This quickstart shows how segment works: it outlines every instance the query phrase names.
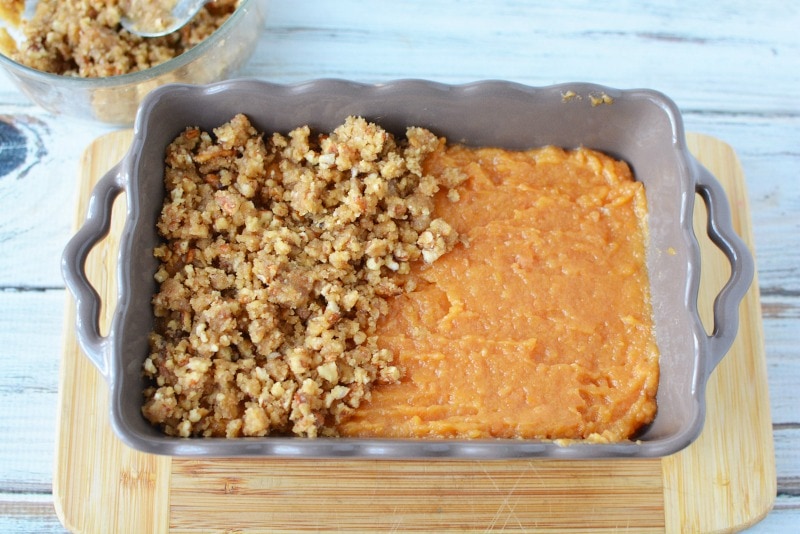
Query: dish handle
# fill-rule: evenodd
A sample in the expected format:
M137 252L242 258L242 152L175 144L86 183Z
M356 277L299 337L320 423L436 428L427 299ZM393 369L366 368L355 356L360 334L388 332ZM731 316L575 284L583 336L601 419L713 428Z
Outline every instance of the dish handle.
M708 211L707 236L723 253L730 263L731 273L727 282L716 296L713 307L713 331L707 338L711 359L708 363L707 376L713 371L731 347L737 335L739 320L739 306L753 280L755 268L753 256L744 242L736 233L733 227L730 208L725 191L717 179L699 162L695 161L697 169L696 176L696 192L703 200Z
M86 273L86 261L89 253L110 231L112 208L115 199L124 191L127 178L120 161L100 179L94 188L89 199L86 217L78 231L69 241L62 256L61 268L63 277L76 302L76 325L78 341L90 360L107 381L109 377L108 338L100 333L100 318L101 300L100 296L89 280Z

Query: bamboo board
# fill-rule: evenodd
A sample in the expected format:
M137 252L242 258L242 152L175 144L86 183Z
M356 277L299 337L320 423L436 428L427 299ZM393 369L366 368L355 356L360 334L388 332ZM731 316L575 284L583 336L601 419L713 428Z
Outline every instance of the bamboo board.
M78 347L74 333L75 313L73 300L67 302L60 382L56 461L53 492L58 515L65 526L74 532L99 533L122 532L283 532L316 531L371 532L390 531L711 532L737 531L759 521L771 510L776 495L776 476L757 279L741 305L740 331L734 346L710 378L706 427L699 439L686 450L665 459L585 461L527 460L499 461L439 461L231 459L192 460L152 456L129 449L114 436L108 424L107 385ZM689 135L690 148L722 183L733 207L734 227L752 249L753 240L744 177L734 150L712 137ZM75 226L82 222L91 189L104 172L125 155L132 133L123 130L100 138L86 150L82 162ZM116 202L111 235L92 251L86 269L108 309L113 309L117 242L124 214L123 197ZM730 266L707 238L702 240L701 316L710 324L712 299L727 279ZM696 212L697 235L703 235L704 207Z

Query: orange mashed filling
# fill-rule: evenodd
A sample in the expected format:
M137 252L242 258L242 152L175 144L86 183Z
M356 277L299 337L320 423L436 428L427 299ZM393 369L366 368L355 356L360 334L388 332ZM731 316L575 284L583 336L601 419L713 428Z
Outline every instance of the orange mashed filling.
M460 201L452 203L442 191L436 199L436 214L451 223L464 241L432 265L417 264L409 274L417 289L390 299L390 309L378 325L378 345L394 352L404 375L398 383L376 386L370 399L337 428L341 436L578 439L606 442L629 439L654 418L659 372L645 255L647 209L644 190L625 163L586 148L569 151L552 147L517 152L498 149L443 145L425 160L425 172L436 175L458 169L469 177L456 191Z

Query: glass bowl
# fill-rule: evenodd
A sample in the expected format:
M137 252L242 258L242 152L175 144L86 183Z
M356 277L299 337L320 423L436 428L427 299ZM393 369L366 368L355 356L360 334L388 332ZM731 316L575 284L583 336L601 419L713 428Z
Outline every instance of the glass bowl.
M254 52L263 27L267 0L242 0L238 8L213 34L196 46L183 54L154 67L133 73L103 78L84 78L52 74L29 68L0 53L0 63L16 86L35 103L51 113L96 121L112 125L128 126L133 123L139 105L145 96L156 87L169 83L205 84L229 78L239 71Z

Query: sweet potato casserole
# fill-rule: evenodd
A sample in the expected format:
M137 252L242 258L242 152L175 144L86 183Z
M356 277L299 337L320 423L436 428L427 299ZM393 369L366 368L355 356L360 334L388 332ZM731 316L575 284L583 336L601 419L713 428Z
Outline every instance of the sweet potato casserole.
M644 255L646 208L642 187L624 163L587 149L568 151L552 147L521 152L451 145L426 129L410 127L402 139L359 117L350 117L331 133L318 133L305 126L286 134L263 135L241 114L211 132L189 127L167 149L165 174L166 197L157 227L165 242L154 251L162 264L156 275L160 287L153 300L156 322L143 372L149 381L142 413L168 434L182 436L261 436L272 434L425 437L503 437L616 441L630 437L654 417L658 371Z

